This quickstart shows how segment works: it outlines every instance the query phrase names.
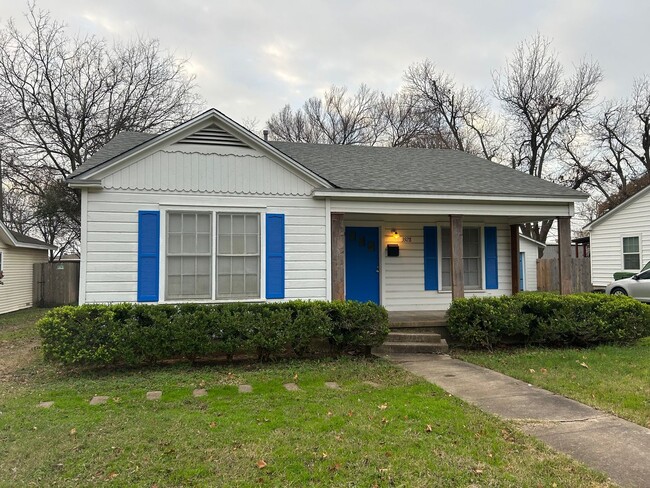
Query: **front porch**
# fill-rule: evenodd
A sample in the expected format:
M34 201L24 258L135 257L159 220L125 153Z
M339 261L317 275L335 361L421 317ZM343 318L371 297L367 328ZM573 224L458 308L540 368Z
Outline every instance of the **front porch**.
M562 293L571 293L570 261L570 215L562 215L557 206L545 211L560 213L553 217L540 211L539 206L532 207L530 213L520 206L515 212L509 205L502 205L491 213L455 214L405 214L357 212L331 212L331 298L378 302L387 308L393 323L416 322L420 319L441 320L453 299L469 296L495 296L518 293L520 289L520 272L519 226L524 223L553 218L558 220ZM565 213L570 214L572 210L564 206Z

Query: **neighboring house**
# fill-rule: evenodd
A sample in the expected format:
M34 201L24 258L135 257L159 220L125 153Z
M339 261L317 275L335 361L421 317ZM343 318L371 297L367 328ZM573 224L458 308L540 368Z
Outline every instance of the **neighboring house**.
M620 271L638 272L650 258L650 186L630 197L600 217L586 225L584 229L589 232L590 242L591 267L592 283L595 287L603 287L613 281L613 273Z
M520 235L519 240L520 259L519 261L520 289L523 291L537 291L537 260L539 255L539 251L547 247L542 243L524 235Z
M575 201L586 200L586 195L459 151L447 150L306 144L264 141L214 109L160 135L121 133L80 166L67 181L81 192L81 257L80 302L206 302L305 299L349 299L380 302L390 310L446 310L453 297L506 295L520 289L518 224L556 218L567 247Z
M56 248L41 241L10 230L0 221L0 281L0 314L1 314L33 306L33 263L48 262L48 251Z

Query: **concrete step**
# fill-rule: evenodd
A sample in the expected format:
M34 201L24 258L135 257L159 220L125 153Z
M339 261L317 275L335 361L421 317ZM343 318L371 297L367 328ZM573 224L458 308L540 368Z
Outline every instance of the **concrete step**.
M443 354L448 352L448 346L446 341L443 339L438 343L406 342L385 342L383 345L373 349L372 353L377 355L394 353L399 354L410 354L425 353L434 354L436 353Z
M407 342L430 343L439 343L441 339L441 335L434 333L423 333L415 332L405 333L400 331L398 332L390 332L386 340L388 342Z
M447 323L446 319L431 319L429 320L405 321L398 321L390 322L388 326L392 329L411 328L436 327L446 327Z

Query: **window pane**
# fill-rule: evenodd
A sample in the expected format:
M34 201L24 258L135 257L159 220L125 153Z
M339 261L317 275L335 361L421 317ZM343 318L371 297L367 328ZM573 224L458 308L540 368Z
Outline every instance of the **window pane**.
M197 224L197 231L203 233L209 233L210 231L210 223L211 215L209 214L200 214L198 215Z
M442 279L442 286L447 288L451 286L451 274L450 272L451 262L449 258L443 258L441 263Z
M219 215L218 219L219 221L219 233L220 235L225 234L230 234L231 232L231 217L228 215Z
M181 214L175 213L170 213L169 216L168 231L171 232L182 232L182 218Z
M233 257L232 260L232 273L235 274L244 274L244 262L245 258L241 257Z
M245 292L247 296L257 296L259 293L258 289L259 283L259 279L256 273L251 275L247 274L245 278L245 285L246 289Z
M638 253L634 254L625 254L624 257L624 269L636 270L640 269L640 258Z
M182 236L182 254L192 254L196 253L196 234L188 234L184 233Z
M465 257L476 257L480 256L480 232L478 228L465 228L463 231L463 253Z
M217 297L226 297L231 294L230 285L230 275L221 275L218 277L217 290Z
M245 216L243 215L234 215L230 218L232 218L232 232L241 234L245 233L245 226L244 222L245 220Z
M246 238L246 254L257 254L258 252L258 236L256 235L247 235Z
M168 252L174 254L180 254L182 250L181 245L181 234L170 234L168 238Z
M245 232L248 234L258 234L259 230L258 220L259 220L257 215L247 215L246 218L246 228Z
M244 254L245 252L245 248L244 235L233 235L232 238L232 254Z
M197 253L211 253L211 240L209 234L199 234L197 237Z
M231 259L233 258L227 257L218 257L217 262L217 270L218 274L230 274L231 272Z
M250 274L257 273L259 269L258 262L259 264L259 258L257 257L248 257L246 258L245 259L245 270L246 274Z
M441 230L441 247L442 257L451 257L450 236L450 229L442 227Z
M244 296L244 275L232 275L232 288L231 293L235 295Z
M178 298L210 298L212 283L211 250L212 243L211 236L211 213L175 213L171 212L168 219L169 225L167 232L167 283L166 296L173 299ZM197 226L199 227L201 232L197 232Z
M190 233L194 234L196 231L196 215L194 214L183 214L183 232L186 233Z
M231 243L231 237L229 234L223 235L220 234L218 240L218 254L232 254Z
M624 237L623 240L623 252L626 253L635 253L639 251L639 238L637 237Z

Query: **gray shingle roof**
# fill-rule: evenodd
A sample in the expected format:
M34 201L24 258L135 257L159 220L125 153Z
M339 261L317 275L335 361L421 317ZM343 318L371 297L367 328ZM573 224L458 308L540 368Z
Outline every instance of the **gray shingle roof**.
M111 160L116 157L121 155L150 140L156 136L156 134L152 134L136 132L121 132L114 138L104 145L73 172L67 178L72 178Z
M19 242L25 244L48 245L44 241L30 237L20 233L10 230L9 231L17 242Z
M341 189L361 191L382 191L412 193L496 195L539 197L565 197L578 199L587 196L582 193L538 178L496 163L456 150L410 148L396 148L342 145L271 142L273 146Z

